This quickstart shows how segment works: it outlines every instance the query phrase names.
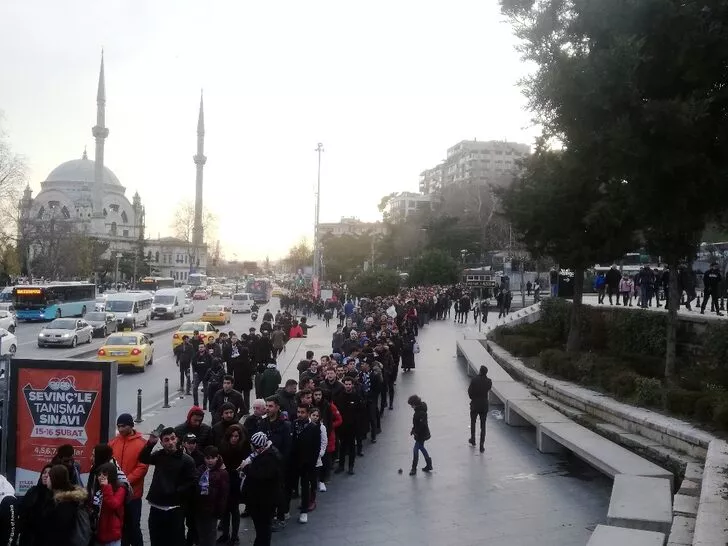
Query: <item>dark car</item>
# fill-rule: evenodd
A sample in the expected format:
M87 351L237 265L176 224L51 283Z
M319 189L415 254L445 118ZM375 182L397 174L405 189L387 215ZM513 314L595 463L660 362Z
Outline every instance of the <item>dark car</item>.
M109 333L116 332L118 328L116 319L112 313L100 312L88 312L83 318L93 329L93 337L106 337Z

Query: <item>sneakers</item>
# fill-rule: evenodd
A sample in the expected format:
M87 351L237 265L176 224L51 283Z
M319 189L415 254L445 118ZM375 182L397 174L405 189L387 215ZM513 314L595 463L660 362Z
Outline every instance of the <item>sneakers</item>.
M327 490L326 484L323 482L319 482L319 489L318 487L319 492L326 492Z
M299 523L304 524L308 523L308 517L307 513L301 513L299 516L299 520L298 518Z

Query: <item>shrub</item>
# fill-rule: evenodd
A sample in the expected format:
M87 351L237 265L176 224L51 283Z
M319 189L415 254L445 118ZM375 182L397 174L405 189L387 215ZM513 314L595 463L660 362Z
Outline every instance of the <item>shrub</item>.
M622 370L615 375L603 374L604 379L607 381L607 385L603 385L611 392L620 397L629 397L633 395L637 388L637 380L641 378L637 373L629 370Z
M725 394L721 396L716 398L713 415L713 422L719 429L726 430L728 429L728 398Z
M702 393L702 396L697 399L694 406L694 417L704 423L710 422L713 418L716 402L716 397L714 394L706 393Z
M538 356L543 347L543 343L540 339L519 335L503 335L500 340L505 349L515 356L520 357L529 357Z
M570 359L565 351L558 349L546 349L540 353L540 365L543 372L549 374L558 374L560 369L564 367L563 361Z
M664 356L666 344L666 318L664 314L641 310L628 311L613 309L605 314L605 323L607 330L607 348L610 353L616 355L646 355L660 358Z
M549 298L541 302L541 316L540 321L549 331L553 332L554 339L565 344L568 333L570 317L570 308L571 304L562 298Z
M665 409L673 413L688 416L694 415L696 411L696 404L705 394L698 391L693 391L678 387L668 389L665 393Z
M661 405L662 399L662 384L660 380L652 378L640 377L635 380L637 400L638 404L653 406Z

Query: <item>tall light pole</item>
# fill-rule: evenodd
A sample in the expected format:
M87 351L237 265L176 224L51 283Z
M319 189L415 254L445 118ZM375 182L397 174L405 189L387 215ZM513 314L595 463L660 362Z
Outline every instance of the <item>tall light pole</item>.
M317 187L316 194L315 217L314 249L313 256L312 279L319 283L321 282L320 276L321 270L321 254L319 232L320 197L321 167L321 155L324 150L322 143L318 143L315 150L318 154Z
M115 283L117 286L117 291L118 289L118 284L119 266L120 257L121 258L124 256L119 252L117 252L115 258L116 258L115 279Z

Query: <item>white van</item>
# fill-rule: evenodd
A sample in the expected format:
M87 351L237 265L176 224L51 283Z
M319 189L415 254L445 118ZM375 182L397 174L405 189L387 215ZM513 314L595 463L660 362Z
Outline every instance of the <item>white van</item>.
M159 317L168 318L182 317L184 314L184 308L186 296L185 291L180 288L163 288L156 291L154 295L151 316L152 319Z
M148 292L137 291L139 292L128 291L119 293L109 294L106 301L105 312L114 314L119 326L131 326L133 330L139 325L147 326L151 317L151 313L153 302L153 296Z
M253 296L248 293L237 293L232 296L232 313L246 313L250 312L253 304Z

